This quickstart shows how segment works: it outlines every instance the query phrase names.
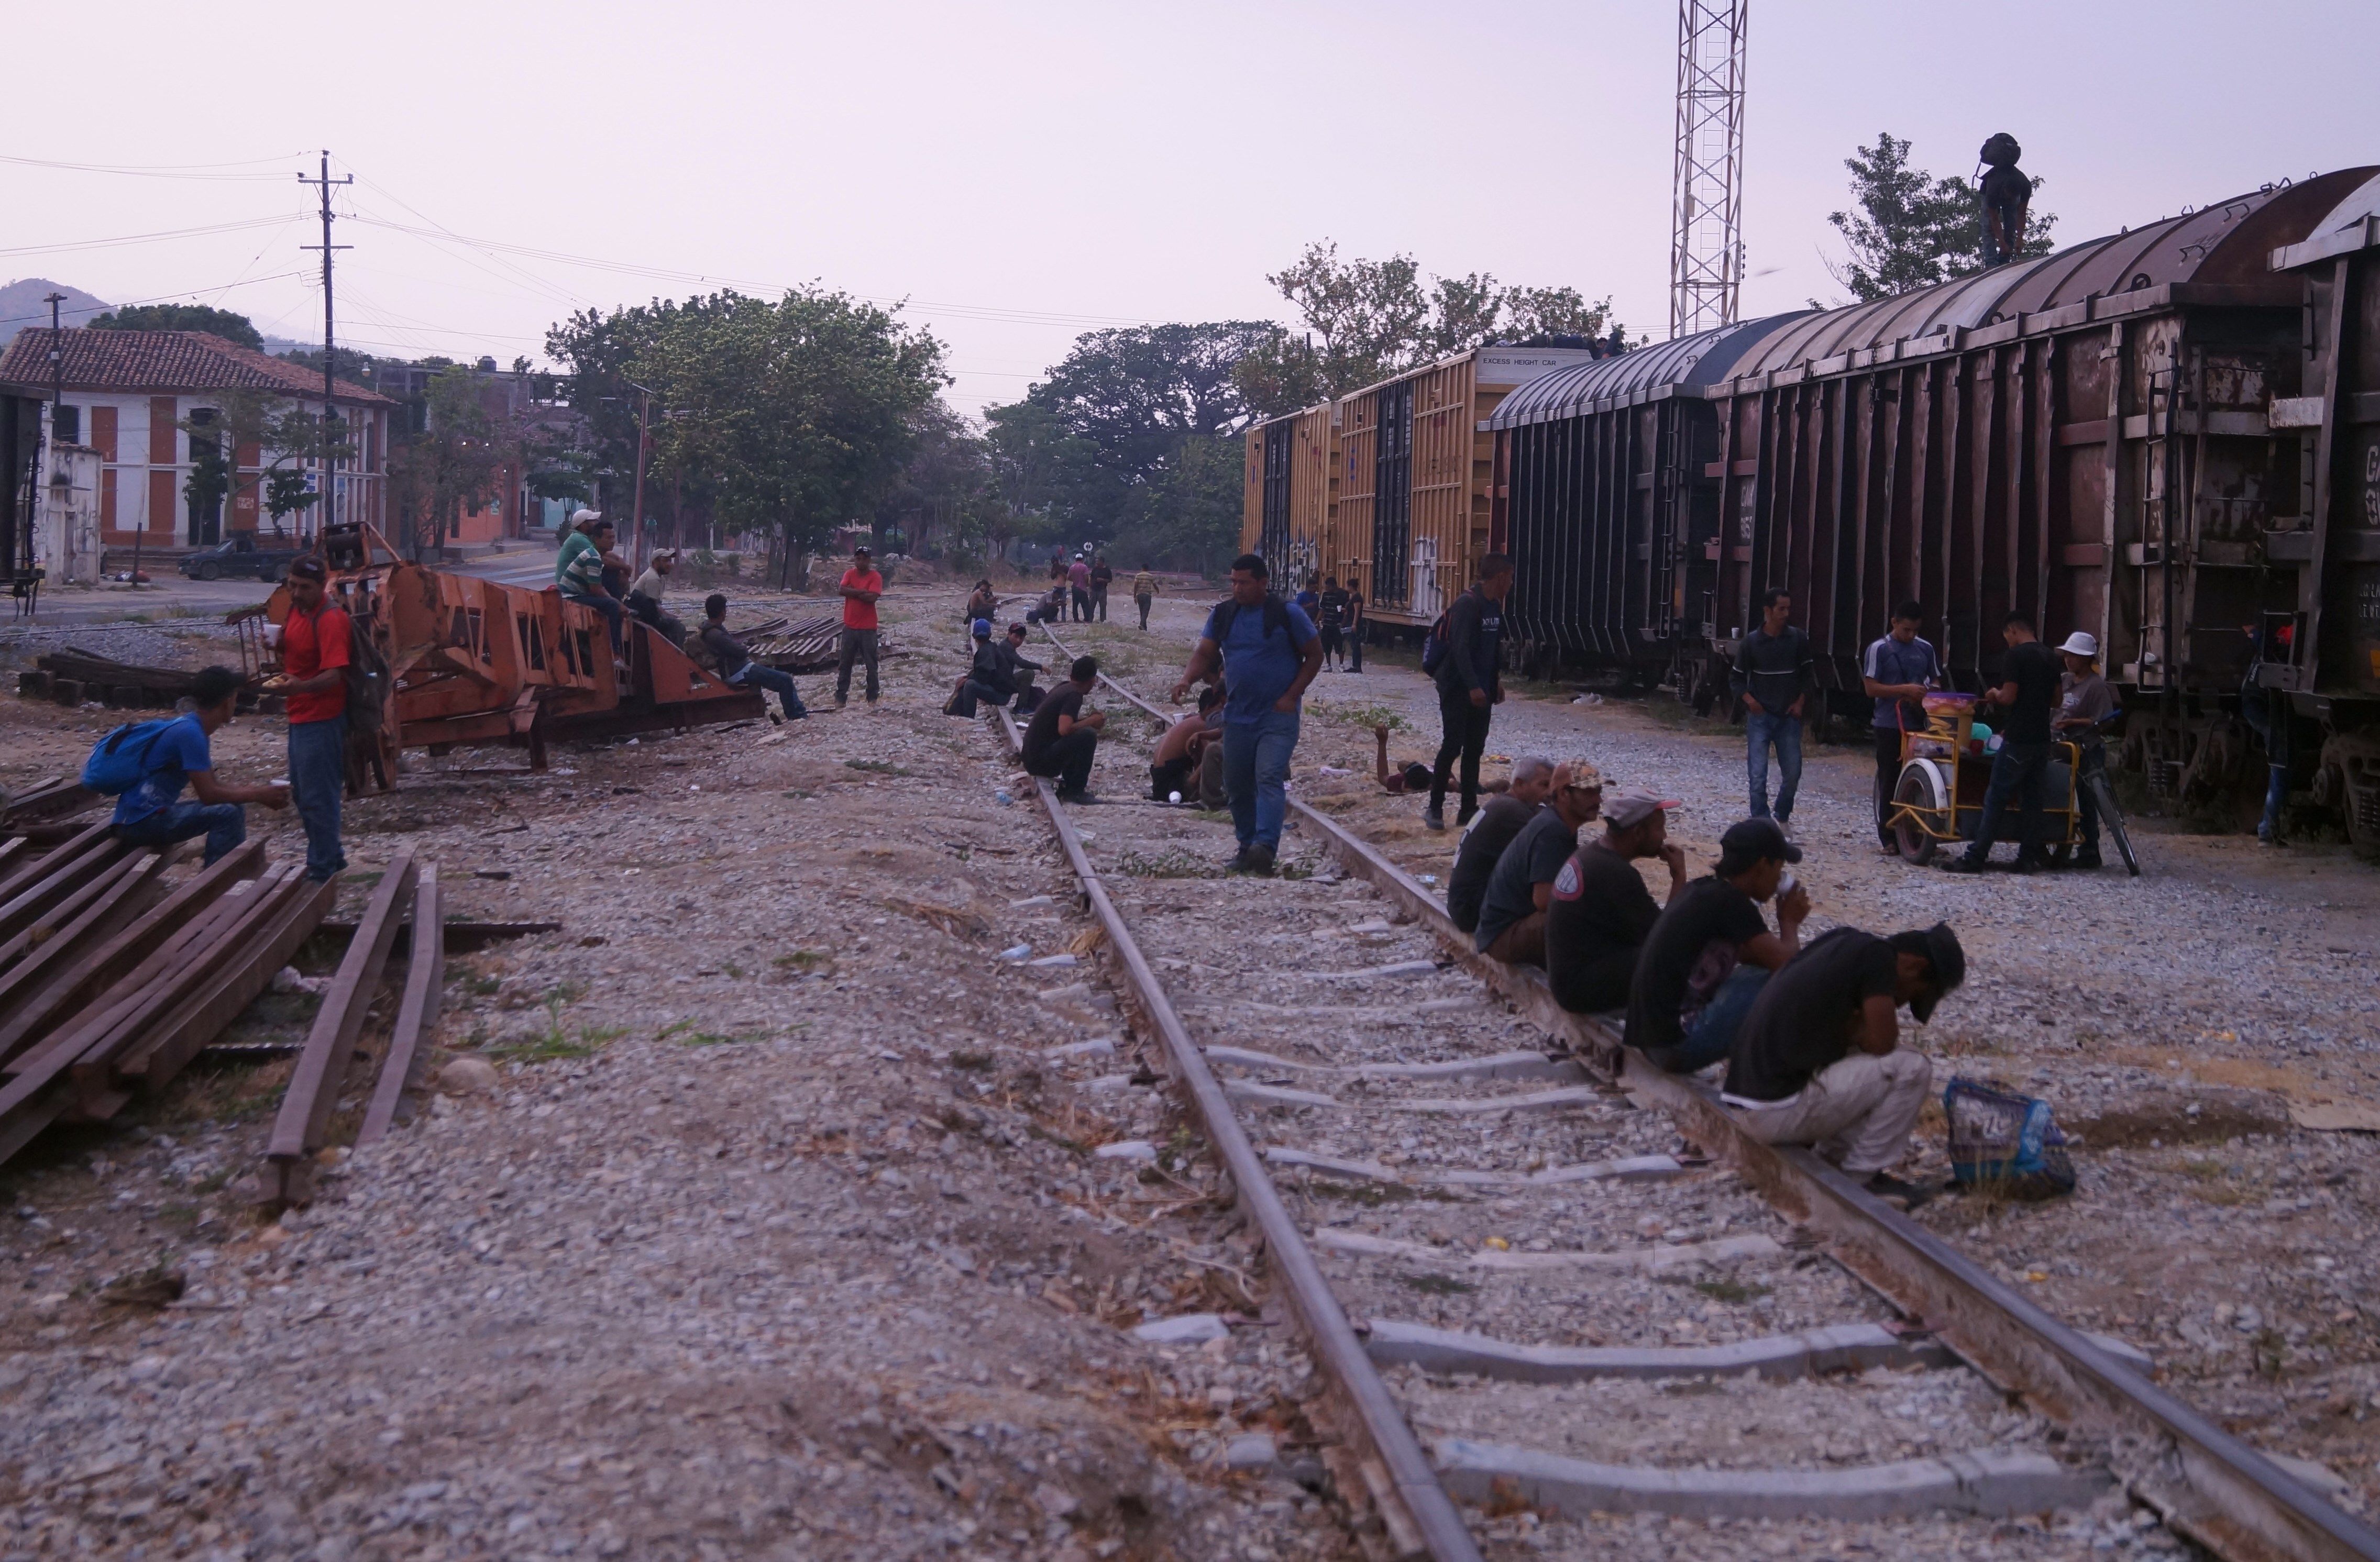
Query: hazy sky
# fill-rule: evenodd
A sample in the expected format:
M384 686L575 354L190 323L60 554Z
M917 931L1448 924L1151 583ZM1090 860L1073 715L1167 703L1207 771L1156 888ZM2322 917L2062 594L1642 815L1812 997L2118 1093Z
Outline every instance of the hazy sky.
M810 280L891 300L948 341L962 410L1017 396L1083 330L1148 321L1286 316L1262 277L1326 236L1350 256L1409 250L1427 268L1609 294L1633 333L1665 333L1676 9L1661 0L1257 5L613 4L247 5L218 14L132 0L105 8L29 7L13 18L9 158L199 171L204 177L76 172L0 161L0 276L49 276L117 301L186 297L245 310L269 333L321 339L311 192L294 181L322 146L358 182L338 195L340 340L381 353L539 357L545 327L566 311L725 284L773 287ZM2367 79L2380 30L2374 4L1798 4L1751 0L1746 202L1747 315L1837 297L1823 260L1840 249L1825 217L1844 203L1843 156L1881 128L1913 139L1922 166L1966 174L1985 134L2012 130L2068 242L2314 170L2380 162L2380 121ZM233 224L230 230L85 248L91 241ZM487 243L552 251L602 265L481 248Z

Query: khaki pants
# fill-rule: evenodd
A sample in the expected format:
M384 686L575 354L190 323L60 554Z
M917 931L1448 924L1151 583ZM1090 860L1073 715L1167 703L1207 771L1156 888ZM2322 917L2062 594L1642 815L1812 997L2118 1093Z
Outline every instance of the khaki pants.
M1864 1178L1894 1166L1906 1152L1909 1135L1930 1092L1931 1065L1924 1056L1903 1047L1879 1057L1857 1051L1815 1074L1800 1094L1786 1101L1755 1108L1730 1103L1752 1137L1766 1144L1810 1145L1850 1175Z
M1483 952L1508 964L1543 966L1546 963L1546 933L1547 913L1536 910L1506 927Z

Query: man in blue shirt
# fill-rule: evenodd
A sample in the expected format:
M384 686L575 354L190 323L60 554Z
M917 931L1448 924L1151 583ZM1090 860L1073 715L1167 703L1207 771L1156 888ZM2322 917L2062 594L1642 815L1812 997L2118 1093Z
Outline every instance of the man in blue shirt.
M276 808L287 805L288 788L278 785L242 786L221 784L214 776L211 756L210 734L231 721L242 677L231 669L217 665L202 669L195 678L192 699L197 708L165 724L148 743L141 780L119 797L112 820L117 836L137 845L164 846L202 835L207 839L204 860L210 866L241 845L246 838L244 804L256 803ZM186 783L197 796L197 802L179 801Z
M1869 644L1863 660L1863 687L1875 703L1872 720L1876 758L1875 817L1880 843L1888 855L1899 855L1898 840L1888 820L1900 767L1900 738L1903 730L1920 731L1926 723L1922 701L1928 689L1940 687L1944 676L1934 647L1916 636L1924 610L1913 599L1893 609L1889 634Z
M1235 559L1231 569L1232 597L1213 609L1189 664L1172 694L1176 704L1187 701L1193 684L1221 676L1226 687L1222 756L1225 783L1240 850L1227 870L1271 874L1286 814L1285 782L1299 732L1301 696L1321 669L1321 638L1305 611L1269 593L1267 563L1253 552Z

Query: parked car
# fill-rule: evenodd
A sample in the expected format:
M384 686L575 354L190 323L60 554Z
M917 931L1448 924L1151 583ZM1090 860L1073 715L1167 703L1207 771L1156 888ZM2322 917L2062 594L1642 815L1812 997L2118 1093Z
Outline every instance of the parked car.
M180 561L179 568L184 576L199 580L212 580L227 576L252 578L277 582L285 576L288 564L308 551L299 547L278 545L281 539L273 539L273 545L261 545L253 533L234 533L218 544L194 551Z

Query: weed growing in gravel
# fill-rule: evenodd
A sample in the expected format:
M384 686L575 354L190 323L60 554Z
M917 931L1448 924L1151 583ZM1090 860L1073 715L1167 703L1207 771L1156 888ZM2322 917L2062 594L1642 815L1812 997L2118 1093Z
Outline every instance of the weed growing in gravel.
M802 949L773 957L772 965L781 970L797 971L805 975L831 972L833 965L832 957L820 951Z
M1438 1274L1402 1275L1398 1277L1407 1287L1428 1295L1448 1296L1472 1293L1476 1288L1473 1284Z
M978 1072L986 1072L994 1068L995 1060L990 1052L962 1049L952 1051L949 1059L950 1066L957 1069Z
M738 1045L765 1039L761 1035L743 1035L692 1031L678 1037L683 1044L690 1046L710 1046Z
M502 978L492 975L476 974L466 976L464 985L467 992L474 996L491 996L498 992L502 986Z
M1742 1304L1771 1294L1771 1288L1763 1284L1740 1282L1730 1279L1722 1278L1695 1281L1693 1289L1704 1295L1730 1304Z
M2269 1380L2277 1380L2283 1375L2287 1366L2288 1350L2286 1338L2279 1330L2268 1326L2257 1331L2250 1339L2256 1374Z
M1323 719L1354 727L1368 733L1385 724L1391 732L1413 731L1412 723L1397 709L1381 703L1348 704L1314 701L1306 708Z
M579 1023L574 1035L561 1019L564 998L559 988L545 1000L549 1024L543 1035L489 1049L490 1058L531 1064L589 1057L626 1032L625 1027Z

